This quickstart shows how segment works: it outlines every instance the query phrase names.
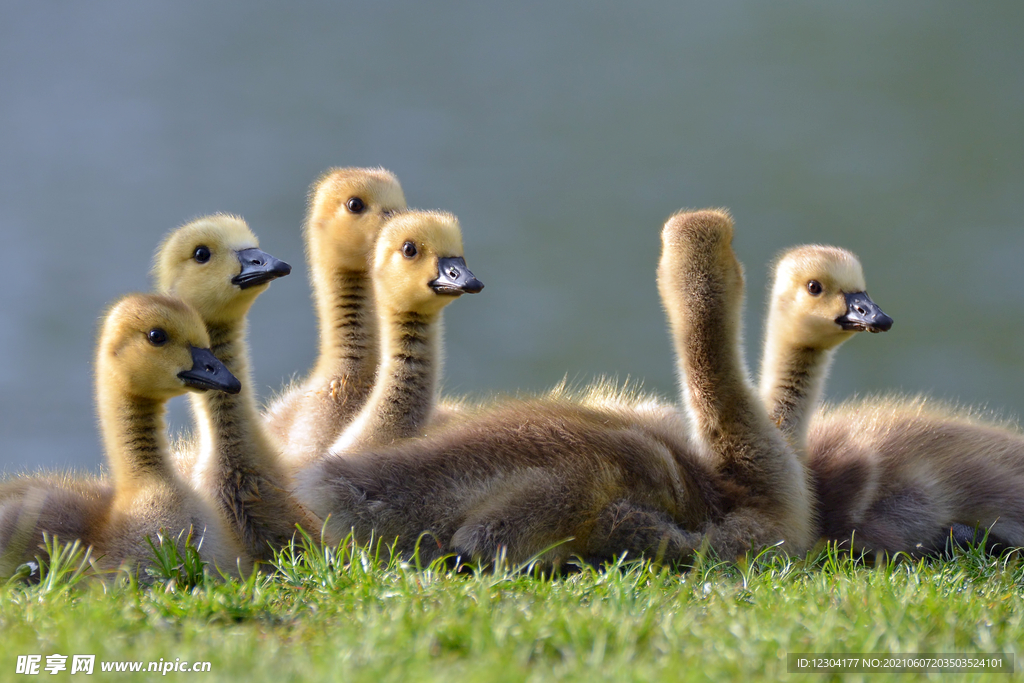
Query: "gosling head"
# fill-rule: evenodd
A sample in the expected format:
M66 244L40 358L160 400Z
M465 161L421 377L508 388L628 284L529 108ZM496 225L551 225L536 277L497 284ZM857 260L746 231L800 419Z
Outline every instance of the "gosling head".
M732 216L726 208L711 208L699 210L681 210L669 217L662 229L662 244L664 250L679 249L701 250L707 252L730 250L734 229Z
M414 312L429 316L440 312L443 307L462 294L480 292L484 286L467 267L464 259L461 232L457 219L449 213L428 211L411 211L396 215L383 226L376 248L373 269L377 307L389 313Z
M366 270L382 225L391 216L406 209L406 201L400 184L393 174L381 168L335 168L327 171L315 182L310 191L306 236L309 262L314 264L314 272L337 269L362 271Z
M210 342L205 325L197 312L181 300L163 295L137 294L124 297L114 304L107 315L101 329L96 369L98 384L104 387L115 387L120 393L143 399L163 401L189 391L217 390L232 393L240 392L240 383L209 350Z
M660 269L665 270L679 269L683 272L688 272L692 269L703 270L715 264L729 264L729 268L735 272L730 274L730 278L738 277L738 284L742 288L742 267L736 258L732 248L734 225L732 217L727 209L712 209L693 211L681 211L669 217L662 230L662 252Z
M664 225L661 233L662 247L657 273L657 281L663 304L671 319L681 314L684 309L689 311L684 318L695 319L719 309L724 304L728 304L729 315L738 318L740 314L743 295L743 269L732 248L734 229L733 219L728 210L711 208L695 211L680 211L670 217ZM709 287L709 277L719 284Z
M159 247L154 262L153 272L158 291L181 298L193 306L208 324L242 319L258 295L265 290L271 281L290 273L291 266L260 250L257 239L240 217L224 214L217 214L197 219L171 232Z
M776 262L774 269L774 281L771 292L772 324L788 334L797 343L810 348L828 349L836 347L858 331L882 332L890 329L894 321L868 297L861 264L855 255L848 251L836 247L809 245L795 248L783 253Z

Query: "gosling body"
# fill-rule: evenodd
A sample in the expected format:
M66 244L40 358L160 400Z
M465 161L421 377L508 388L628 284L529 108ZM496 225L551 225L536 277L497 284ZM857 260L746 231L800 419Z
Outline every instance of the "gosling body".
M86 547L97 541L98 520L102 520L107 514L114 497L114 487L108 480L88 474L68 471L56 471L44 473L15 475L0 483L0 577L11 576L21 564L32 561L44 551L43 533L64 543L79 539Z
M657 553L662 543L664 560L683 560L701 544L701 534L683 529L700 529L729 506L720 497L713 470L696 457L679 414L668 416L677 429L666 429L664 415L642 420L636 411L590 407L559 397L509 400L468 413L438 432L398 444L325 458L298 476L312 510L327 516L335 535L351 531L364 543L375 537L387 543L396 538L398 552L407 557L417 552L425 563L448 553L486 562L501 556L514 563L534 559L557 565L575 554L595 562L626 552Z
M1016 426L925 398L897 396L850 402L822 410L811 424L808 442L810 461L822 507L822 536L846 544L856 551L904 552L914 557L944 553L953 545L984 542L990 550L1024 546L1024 436Z

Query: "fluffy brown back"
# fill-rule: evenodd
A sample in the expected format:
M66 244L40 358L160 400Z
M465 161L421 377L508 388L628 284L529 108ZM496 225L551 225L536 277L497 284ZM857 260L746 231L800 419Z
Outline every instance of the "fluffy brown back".
M512 561L524 561L561 542L546 559L557 562L573 554L594 558L611 557L624 551L653 552L664 539L677 541L666 554L675 560L685 559L702 541L696 532L731 506L729 487L721 484L684 437L679 415L670 426L632 410L589 408L553 397L507 400L414 441L326 460L300 475L299 486L316 513L332 515L329 523L336 534L354 530L358 539L399 537L398 550L411 553L422 531L434 539L420 548L427 559L448 552L488 560L503 551ZM648 538L633 540L653 547L618 547L612 537L618 530L601 521L624 510L651 517L644 522L654 526Z
M1016 547L1024 545L1024 435L1009 422L922 398L892 397L851 402L821 411L811 426L808 444L810 466L822 505L822 533L830 539L852 542L856 549L923 554L944 546L953 524L990 529L994 536Z
M96 543L100 529L112 502L114 490L110 483L92 475L62 471L14 475L0 483L0 577L11 575L18 566L44 554L43 533L62 542L81 540L85 546Z

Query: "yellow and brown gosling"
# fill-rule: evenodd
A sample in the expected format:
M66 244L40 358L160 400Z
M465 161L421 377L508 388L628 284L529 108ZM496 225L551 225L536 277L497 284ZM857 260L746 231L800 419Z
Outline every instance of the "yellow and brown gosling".
M305 229L306 251L319 327L319 353L315 364L307 378L286 391L270 405L265 418L272 434L283 448L290 466L296 468L322 455L364 405L373 387L378 361L378 333L371 288L370 260L381 226L391 216L406 209L404 194L396 177L385 169L339 168L329 170L316 181L311 189Z
M894 396L857 400L815 413L835 349L858 331L887 331L893 323L868 296L860 262L852 253L835 247L812 245L789 250L777 261L771 296L761 382L762 397L772 415L800 453L805 453L818 499L819 532L825 539L847 545L856 551L899 553L920 556L943 552L951 545L979 540L990 529L989 546L1024 545L1024 502L1018 492L1024 487L1024 437L1010 425L924 398Z
M1024 436L1014 427L969 410L958 409L927 398L891 396L857 400L815 412L834 349L858 331L885 331L893 322L867 296L861 265L852 253L834 247L804 246L785 253L776 264L763 366L762 397L798 450L805 452L818 499L819 532L825 539L849 545L855 551L898 553L920 556L943 552L949 545L978 540L991 529L990 546L1024 546L1024 502L1018 492L1024 487Z
M331 450L340 453L359 448L389 444L397 440L418 435L430 419L436 406L438 378L443 357L442 316L444 307L463 294L481 292L483 285L466 266L460 226L456 218L449 213L429 211L409 211L392 218L383 229L377 243L372 272L381 344L381 361L374 389L364 407L338 439Z
M241 218L220 213L192 221L169 234L157 252L153 271L158 291L176 296L193 306L202 317L210 336L212 353L243 383L241 393L207 392L190 396L198 432L190 478L194 487L211 500L222 513L247 554L256 560L270 560L274 549L289 543L299 523L316 535L322 526L292 498L280 451L263 426L252 384L246 335L246 316L252 304L273 280L289 274L291 266L260 250L258 240Z
M94 546L108 564L144 563L152 553L145 539L168 533L172 538L191 528L198 539L201 556L223 570L233 570L244 556L217 510L180 478L174 467L167 446L164 414L167 400L182 393L214 391L238 394L241 384L211 352L209 337L199 314L179 299L157 295L131 295L118 300L106 317L99 338L96 363L97 407L107 461L115 491L111 507L99 530Z
M16 532L3 539L5 563L17 559L42 541L43 532L54 532L51 522L62 522L63 542L78 540L92 547L99 566L110 570L122 565L146 565L152 557L147 537L155 542L159 534L177 540L181 550L189 531L193 533L203 559L228 572L249 563L218 511L178 475L167 446L164 415L168 399L189 391L239 392L240 383L211 352L208 334L198 313L179 299L158 295L125 296L112 306L102 325L96 353L96 401L107 464L111 473L110 487L94 480L55 481L48 489L34 485L3 504L17 509Z
M891 328L893 321L868 296L861 263L854 254L837 246L805 245L788 250L777 259L774 266L761 368L760 393L769 414L800 454L805 455L807 431L812 414L819 402L836 349L859 331L882 332Z

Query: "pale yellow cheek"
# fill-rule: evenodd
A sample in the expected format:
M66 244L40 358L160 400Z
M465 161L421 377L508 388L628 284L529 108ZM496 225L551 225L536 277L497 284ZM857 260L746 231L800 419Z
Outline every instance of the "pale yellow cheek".
M833 320L845 313L847 308L846 304L845 297L838 297L835 301L829 313L830 316Z

